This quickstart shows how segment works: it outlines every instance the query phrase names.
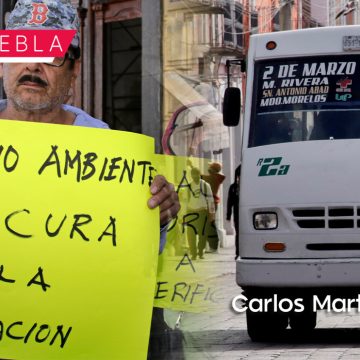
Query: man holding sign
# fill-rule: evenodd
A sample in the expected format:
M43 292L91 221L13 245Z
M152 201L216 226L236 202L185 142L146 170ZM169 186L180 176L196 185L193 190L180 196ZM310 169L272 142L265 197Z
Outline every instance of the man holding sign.
M9 17L7 24L7 30L28 29L32 30L45 29L69 29L77 30L65 57L56 57L52 63L5 63L0 65L0 74L3 79L4 88L8 99L0 101L0 119L17 120L32 122L80 126L96 128L108 129L108 125L100 120L94 118L80 109L65 104L69 98L69 92L77 77L80 68L79 27L79 20L76 11L71 4L70 0L19 0ZM160 225L163 230L170 220L175 217L180 207L178 197L173 186L162 176L156 175L150 187L151 196L147 204L150 209L160 208ZM87 221L75 223L70 237L77 232L84 240L89 241L79 227L89 222L90 215L79 214ZM161 241L160 247L164 245L164 238L167 231L161 231ZM108 236L112 233L107 227L101 236ZM118 168L115 162L109 166L110 172ZM36 335L36 341L40 343L40 336ZM110 222L109 226L115 228L114 224ZM40 272L36 276L36 282L39 276Z
M34 63L0 64L0 74L3 78L4 87L8 100L0 103L0 118L18 120L102 128L108 128L108 125L100 120L93 118L80 109L64 104L69 97L69 90L74 84L80 69L79 26L79 21L76 11L69 1L55 0L34 1L30 0L19 0L9 17L6 29L73 29L77 31L64 58L55 58L53 63ZM178 198L173 186L167 182L163 176L156 176L150 189L153 196L148 203L150 208L160 207L160 223L165 226L177 213L179 209Z

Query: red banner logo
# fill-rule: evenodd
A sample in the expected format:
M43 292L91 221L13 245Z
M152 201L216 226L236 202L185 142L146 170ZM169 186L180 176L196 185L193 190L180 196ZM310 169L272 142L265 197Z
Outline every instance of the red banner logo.
M64 57L77 30L0 30L0 62L51 62L54 57Z

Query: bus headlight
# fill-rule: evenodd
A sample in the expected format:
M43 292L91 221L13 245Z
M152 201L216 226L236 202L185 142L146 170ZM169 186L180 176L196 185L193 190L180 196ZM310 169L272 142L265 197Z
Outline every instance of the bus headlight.
M276 229L278 226L278 221L277 214L273 212L265 212L261 213L255 213L253 219L253 224L255 229L258 230L269 230Z

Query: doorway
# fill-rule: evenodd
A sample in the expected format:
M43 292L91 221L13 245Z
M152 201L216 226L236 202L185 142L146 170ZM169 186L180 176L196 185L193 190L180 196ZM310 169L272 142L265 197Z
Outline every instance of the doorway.
M105 48L104 71L104 119L112 129L141 133L141 87L142 81L141 77L142 73L141 62L142 52L141 33L142 23L141 18L109 23L105 25L104 30Z

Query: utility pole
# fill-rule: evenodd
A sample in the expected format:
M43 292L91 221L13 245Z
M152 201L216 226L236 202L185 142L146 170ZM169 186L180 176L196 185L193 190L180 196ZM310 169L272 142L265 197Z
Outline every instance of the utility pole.
M292 4L292 0L281 0L280 2L279 21L280 29L281 31L286 30L292 30L291 13Z
M302 0L299 0L297 4L298 10L298 16L297 29L302 29L303 27L303 13L302 4Z

